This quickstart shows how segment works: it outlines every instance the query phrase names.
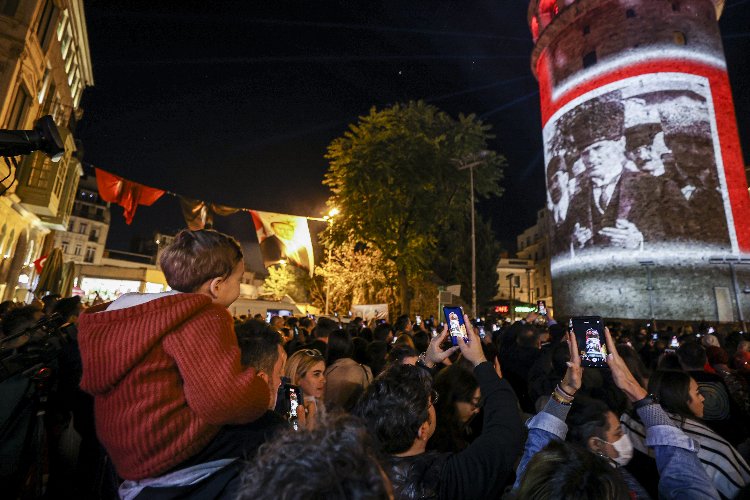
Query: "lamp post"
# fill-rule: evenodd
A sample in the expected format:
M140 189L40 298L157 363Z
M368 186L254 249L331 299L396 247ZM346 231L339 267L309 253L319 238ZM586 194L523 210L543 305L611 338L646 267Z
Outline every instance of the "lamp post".
M323 219L329 224L328 228L329 232L329 237L332 230L333 221L334 217L340 213L338 209L334 207L329 211L328 215L324 216ZM325 315L329 315L329 307L330 285L330 278L326 278L326 288L325 311ZM329 240L328 255L327 259L330 263L332 255L332 245Z
M513 323L515 319L514 295L514 282L515 274L511 273L506 276L509 282L510 302L510 307L511 323Z
M473 168L485 162L484 158L489 154L489 151L483 150L478 153L463 159L454 159L458 169L463 170L468 169L470 176L471 231L471 247L472 269L472 314L475 319L477 316L476 274L476 245L475 222L474 180L473 172Z

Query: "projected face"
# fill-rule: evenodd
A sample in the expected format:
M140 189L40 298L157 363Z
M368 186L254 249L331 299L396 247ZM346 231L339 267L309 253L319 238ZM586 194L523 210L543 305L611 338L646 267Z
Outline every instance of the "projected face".
M547 184L553 227L553 262L569 261L577 266L585 265L585 255L603 257L602 249L636 256L643 251L670 253L672 249L694 249L704 254L731 249L733 236L727 223L728 197L723 182L723 172L714 147L717 142L715 120L707 80L699 76L672 73L667 76L661 74L643 75L604 86L569 102L554 114L544 127L545 157L547 161ZM564 192L567 196L561 218L559 204ZM560 168L563 157L569 168Z
M667 146L664 137L664 131L659 131L653 135L647 133L639 145L634 145L630 151L629 156L640 171L657 177L662 175L666 172L665 159L672 151Z
M611 180L622 172L624 160L624 140L601 140L589 146L583 151L582 158L590 179L597 186L608 184Z

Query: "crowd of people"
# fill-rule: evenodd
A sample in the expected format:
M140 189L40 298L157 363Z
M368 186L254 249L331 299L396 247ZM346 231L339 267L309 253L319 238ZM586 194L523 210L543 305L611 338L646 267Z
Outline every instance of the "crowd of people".
M454 342L442 322L400 316L393 321L352 319L347 324L328 317L233 318L226 308L237 298L244 265L241 247L231 238L216 231L182 231L162 254L160 263L172 291L156 294L126 294L114 301L84 308L79 299L49 296L39 305L2 304L3 353L22 350L31 333L19 336L46 315L57 314L76 330L54 364L54 394L47 415L49 465L48 497L96 498L362 498L366 499L471 498L739 498L750 494L750 339L743 333L710 332L707 325L686 325L678 332L652 324L634 331L612 323L605 331L607 368L582 368L575 337L549 315L529 314L524 320L490 325L465 317L468 339ZM16 467L1 471L13 495L22 496L26 476L21 442ZM72 429L78 437L77 459L60 451Z

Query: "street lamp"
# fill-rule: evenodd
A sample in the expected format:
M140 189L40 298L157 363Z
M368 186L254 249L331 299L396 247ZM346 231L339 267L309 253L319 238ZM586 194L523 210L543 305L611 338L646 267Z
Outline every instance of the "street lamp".
M473 171L476 166L485 163L485 158L489 153L489 151L483 150L475 154L462 159L454 159L453 162L457 164L457 168L460 170L468 169L470 174L471 218L471 246L472 268L472 314L475 319L477 315L476 274L476 246L475 223L474 181Z
M509 282L510 302L510 310L511 322L514 322L515 318L514 294L514 282L515 274L511 273L506 276Z
M329 212L323 219L325 221L329 224L328 228L329 232L329 236L332 229L333 221L334 217L340 213L339 208L333 207ZM326 290L325 311L325 315L329 315L329 307L330 285L330 277L326 279ZM330 263L332 255L332 245L329 240L328 255L328 262Z

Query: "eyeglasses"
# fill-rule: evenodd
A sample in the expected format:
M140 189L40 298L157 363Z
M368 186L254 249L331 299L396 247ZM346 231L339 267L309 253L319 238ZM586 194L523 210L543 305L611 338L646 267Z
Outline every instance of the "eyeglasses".
M322 353L319 350L315 349L303 349L300 351L309 356L318 357L323 357Z

